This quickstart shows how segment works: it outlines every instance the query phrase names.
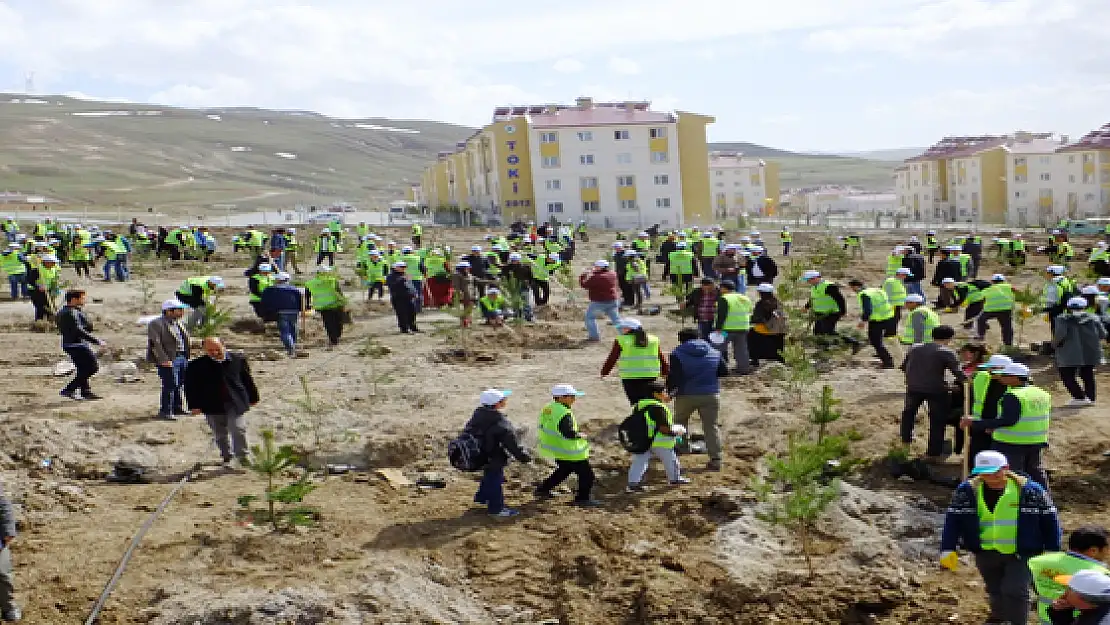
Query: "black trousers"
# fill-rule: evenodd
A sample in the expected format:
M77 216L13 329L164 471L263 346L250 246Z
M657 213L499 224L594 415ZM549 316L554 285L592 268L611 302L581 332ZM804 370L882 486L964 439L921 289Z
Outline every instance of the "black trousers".
M897 327L901 320L902 306L894 306L894 316L892 321L887 325L885 336L890 337L897 336Z
M38 321L51 318L53 315L53 311L51 311L48 298L45 292L34 289L30 294L32 303L34 307L35 317L35 321Z
M968 305L965 310L964 321L967 323L975 319L982 311L983 305L983 301L978 301Z
M867 331L868 341L875 351L884 366L893 366L893 359L890 353L885 346L884 339L888 330L892 326L894 319L877 322L868 322Z
M64 351L69 355L75 367L75 378L64 388L64 392L71 393L79 389L84 396L92 392L88 381L99 371L97 359L91 348L86 345L63 347Z
M902 415L900 432L902 442L906 444L912 443L916 416L919 409L924 402L928 405L929 422L929 431L926 455L931 456L941 456L948 418L950 397L948 391L936 393L927 393L907 391Z
M548 304L551 290L549 281L545 280L534 280L532 287L533 294L536 306L539 306Z
M372 299L375 293L377 293L379 301L384 298L384 282L374 282L369 285L368 292L368 299Z
M538 486L537 490L543 492L550 492L568 478L571 474L577 475L578 481L575 501L587 501L591 499L591 492L595 477L593 470L588 460L574 461L556 460L556 470Z
M654 395L650 387L655 382L655 378L637 378L635 379L622 379L622 385L626 394L629 403L633 406L641 400L646 399L652 399Z
M836 335L836 325L840 319L840 315L824 315L816 318L814 322L814 327L813 331L815 335Z
M326 258L330 266L334 266L335 264L334 252L319 252L318 255L316 264L319 265L323 264L323 260Z
M421 247L422 239L421 235L415 235L411 237L411 239L414 249Z
M988 321L992 319L998 320L1000 325L1003 344L1009 346L1013 345L1013 315L1012 311L996 311L992 312L984 312L979 315L976 331L979 337L984 337L989 328Z
M782 362L781 350L785 347L785 335L781 334L763 334L753 331L748 334L749 353L753 366L758 365L761 360Z
M342 308L319 310L327 336L331 345L337 345L342 334L344 317L344 311Z
M397 318L399 328L402 333L416 330L416 313L415 308L411 299L405 298L402 299L392 298L391 303Z
M87 261L74 261L75 272L79 277L84 274L84 277L89 278L90 276L90 271L91 263Z
M1096 390L1094 374L1094 366L1089 366L1071 367L1059 367L1058 371L1062 382L1074 399L1082 399L1086 398L1094 401L1096 398ZM1082 387L1077 383L1076 379L1077 373L1082 381Z

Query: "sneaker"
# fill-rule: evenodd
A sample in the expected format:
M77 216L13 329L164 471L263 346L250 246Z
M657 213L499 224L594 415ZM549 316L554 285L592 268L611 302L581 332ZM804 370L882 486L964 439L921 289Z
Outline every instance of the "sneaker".
M1092 401L1086 398L1078 399L1073 398L1068 401L1065 405L1065 407L1070 408L1081 408L1090 406L1094 403Z
M638 484L628 484L626 487L624 492L627 494L636 494L645 492L645 488L642 484L636 483Z
M169 414L159 413L156 418L159 420L172 421L178 421L177 417L173 414Z
M706 469L710 471L718 472L722 470L722 464L721 460L717 459L713 459L708 462Z
M534 498L541 500L550 500L556 496L551 492L537 488L534 492Z
M82 393L82 400L89 400L91 401L100 400L104 398L92 392Z
M59 394L60 396L76 401L80 401L82 398L77 396L75 391L68 391L62 390Z
M12 606L12 607L0 613L0 620L7 622L17 622L22 620L22 612L18 607Z
M572 503L573 506L580 507L589 508L600 507L604 505L601 501L593 499L579 500L575 499Z
M520 514L519 510L508 508L503 508L500 512L496 513L491 513L489 516L496 518L504 519L519 516Z
M677 486L689 484L691 483L691 480L688 478L680 476L680 477L676 479L669 482L672 486Z
M234 461L231 459L223 459L221 467L226 470L234 470L235 468Z
M416 334L423 333L422 330L419 329L414 327L414 328L411 329L412 333Z

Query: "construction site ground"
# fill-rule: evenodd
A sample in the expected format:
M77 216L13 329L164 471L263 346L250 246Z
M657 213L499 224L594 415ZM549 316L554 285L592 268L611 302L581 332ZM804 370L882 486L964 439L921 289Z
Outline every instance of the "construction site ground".
M246 299L245 258L224 251L211 264L143 262L140 278L125 284L90 281L88 313L107 346L94 387L104 400L75 403L57 395L66 378L54 375L57 363L66 361L54 329L32 329L30 303L0 302L0 363L5 374L0 400L0 479L18 507L21 536L13 543L18 597L28 624L82 623L140 526L190 466L204 463L148 532L99 618L102 624L514 623L537 624L975 623L986 615L983 587L966 554L959 572L941 571L936 563L940 524L952 488L928 482L893 479L884 460L897 435L904 387L901 371L876 369L871 349L839 357L810 393L828 383L843 401L844 417L832 430L854 433L853 454L864 461L844 482L844 495L823 520L815 541L815 577L809 576L794 536L757 518L750 484L766 454L784 449L788 432L804 427L812 399L796 406L767 366L752 376L724 380L722 417L726 448L723 472L705 472L706 456L682 457L691 485L669 488L658 463L652 463L646 494L624 495L629 456L618 446L614 429L630 411L617 378L598 376L615 330L603 324L602 344L584 342L582 290L572 300L560 285L534 325L493 329L477 325L466 341L472 357L459 359L455 317L431 310L419 318L425 335L399 335L388 303L366 303L360 289L351 286L353 318L339 349L327 352L320 320L309 318L304 358L286 359L273 327L258 331ZM279 532L243 521L236 498L265 490L260 476L223 470L202 417L157 421L159 380L144 358L146 337L138 318L155 313L186 276L223 275L237 320L222 336L229 347L247 353L263 400L248 415L252 443L262 428L274 429L279 443L296 445L312 462L353 465L347 474L313 476L319 486L305 501L319 510L319 526ZM472 501L479 474L454 472L446 461L446 444L467 420L486 386L513 389L507 411L533 444L537 416L555 383L570 383L587 392L574 409L591 441L601 509L572 508L566 487L554 501L533 502L532 487L550 469L542 462L510 465L505 494L523 513L513 521L493 520ZM1091 409L1055 411L1047 463L1064 527L1107 522L1109 411L1104 401ZM866 261L857 261L841 276L879 282L888 248L902 234L869 234ZM657 282L654 301L665 313L641 318L669 353L681 326ZM109 484L104 478L119 458L154 468L150 484ZM1036 382L1050 389L1059 408L1067 398L1047 358L1032 360ZM601 236L579 246L574 275L607 252L612 238ZM481 240L485 231L452 229L438 235L459 250ZM299 407L302 375L324 412L315 417ZM1040 284L1044 260L1035 256L1014 282ZM1044 320L1030 320L1024 342L1047 338ZM804 257L818 234L796 234L796 257ZM961 459L952 457L939 473L958 479ZM913 450L922 453L925 435L923 410ZM352 256L339 257L343 276L353 280ZM980 275L1001 270L992 258ZM420 478L444 488L415 485ZM1000 343L996 327L987 340Z

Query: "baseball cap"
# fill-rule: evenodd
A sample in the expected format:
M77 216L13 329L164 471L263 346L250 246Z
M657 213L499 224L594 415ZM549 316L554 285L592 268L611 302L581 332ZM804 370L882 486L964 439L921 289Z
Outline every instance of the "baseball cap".
M687 244L683 241L680 241L676 243L676 249L683 249L687 248Z
M1005 276L1002 274L995 274L991 276L991 281L997 282L1001 282L1006 280Z
M764 283L757 286L756 289L758 292L767 293L774 293L774 286L768 283Z
M393 263L392 267L395 269L400 268L405 268L407 267L407 263L403 261L398 261L394 263Z
M413 251L413 248L410 246L403 246L402 248L402 252L409 253Z
M511 390L488 389L481 392L479 399L479 403L483 406L494 406L512 394Z
M471 263L470 265L469 261L459 261L456 265L457 268L471 268Z
M12 242L13 243L9 243L8 247L11 248L16 249L21 247L18 243Z
M1020 363L1012 362L1005 366L1000 373L1000 375L1007 376L1013 376L1025 378L1028 378L1030 374L1030 369L1026 366Z
M549 260L561 260L561 258L560 254L556 253L552 253L548 255Z
M1067 309L1082 309L1087 308L1089 304L1085 298L1076 296L1069 299L1066 303Z
M521 254L519 253L510 253L509 258L510 261L519 261L523 258Z
M585 393L568 384L557 384L551 388L551 393L553 397L565 397L569 396L580 397L586 394Z
M214 285L218 288L224 288L224 281L222 277L216 276L212 276L208 278L208 282Z
M58 258L53 254L46 254L41 259L42 262L51 262L58 263Z
M765 251L763 247L759 246L755 246L750 249L750 253L756 254L760 254L764 252Z
M1008 465L1008 461L1005 455L999 452L989 450L978 453L975 457L974 462L974 467L971 472L972 475L993 474L998 472Z
M626 318L618 321L616 325L617 329L637 330L643 328L642 324L639 320L632 318Z
M1091 285L1082 287L1080 291L1081 295L1100 295L1100 293L1097 286Z
M605 260L598 260L593 263L594 267L599 268L608 268L609 266L609 262Z
M1104 605L1110 603L1110 574L1104 571L1096 569L1089 569L1077 572L1072 575L1060 575L1053 578L1057 583L1064 584L1088 603L1099 605Z
M801 280L804 281L815 278L821 277L820 272L815 270L808 270L803 272L801 276Z
M615 249L623 249L624 246L622 242L617 241L612 244L612 248Z
M901 275L905 275L910 276L912 275L912 271L908 268L898 268L895 273Z
M623 252L623 256L630 257L634 257L638 255L637 251L633 249L628 249Z
M500 289L499 289L495 287L491 287L487 289L487 293L490 294L496 294L500 293Z
M279 282L288 282L291 278L290 274L284 272L280 272L275 275L275 280Z
M953 278L947 277L949 278L946 278L942 279L941 283L944 284L955 284L958 282Z
M918 294L908 294L905 299L906 303L916 303L921 304L925 302L925 298Z
M1013 362L1011 358L1002 354L993 354L986 362L979 365L979 368L986 369L1002 369Z
M262 263L256 268L261 272L268 272L273 270L273 266L268 263Z
M471 251L474 252L481 252L483 248L479 245L475 245L471 247Z
M1110 277L1102 277L1097 280L1096 284L1100 286L1110 286Z
M176 299L170 299L164 301L161 306L161 310L163 311L188 308L188 306Z
M381 251L377 249L374 249L369 251L369 255L372 256L379 256L381 255Z

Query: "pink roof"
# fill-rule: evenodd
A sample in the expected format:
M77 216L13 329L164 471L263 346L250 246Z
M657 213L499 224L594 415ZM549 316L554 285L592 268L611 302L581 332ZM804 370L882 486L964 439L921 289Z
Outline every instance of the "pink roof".
M536 114L531 117L531 125L536 128L555 127L577 127L607 125L621 125L670 123L675 121L675 117L669 113L656 112L635 108L631 110L607 106L597 106L587 109L574 109L568 108L550 113Z
M1101 150L1110 149L1110 122L1097 129L1092 131L1085 135L1078 141L1072 144L1060 148L1058 152L1080 151L1093 150Z

